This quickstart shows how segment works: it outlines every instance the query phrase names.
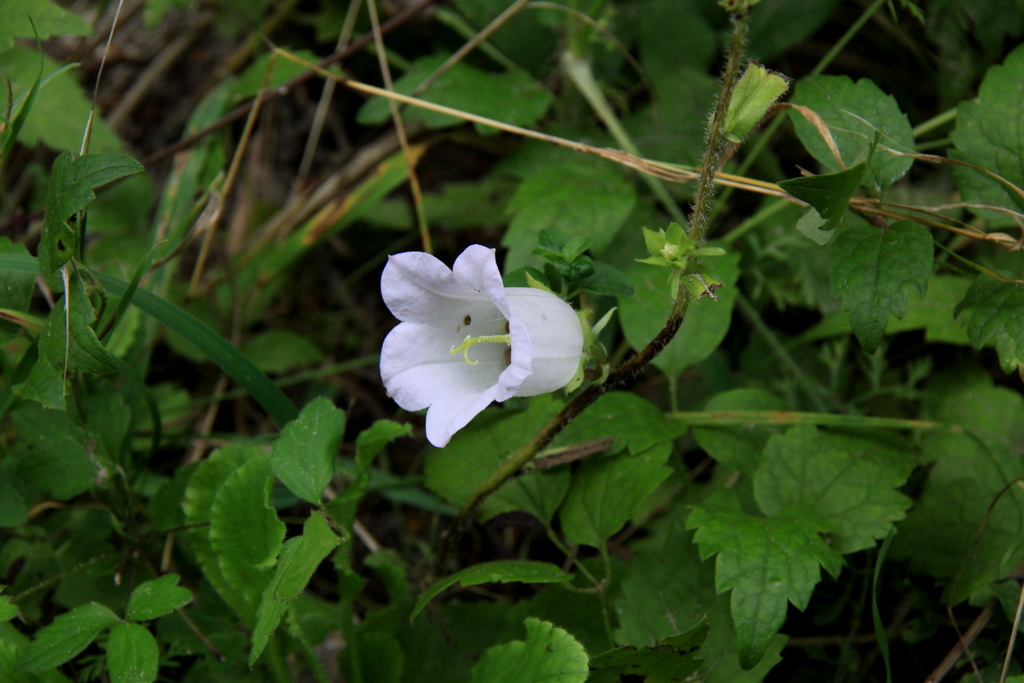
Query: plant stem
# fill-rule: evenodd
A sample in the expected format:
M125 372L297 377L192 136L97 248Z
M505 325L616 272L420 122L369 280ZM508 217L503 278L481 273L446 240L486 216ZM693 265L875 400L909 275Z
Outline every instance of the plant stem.
M605 393L626 387L673 339L684 319L692 298L681 278L672 309L662 329L650 343L611 372L603 384L590 386L573 399L526 444L513 453L506 462L485 481L462 507L453 524L442 540L436 568L441 571L455 552L458 542L480 504L492 493L514 476L542 450L576 417ZM709 122L708 151L705 155L698 184L699 203L695 201L691 218L691 238L698 242L703 240L710 211L717 165L721 155L722 140L721 129L735 83L738 77L747 25L747 14L733 14L732 19L734 30L721 90L714 114Z
M743 52L748 26L748 14L734 14L731 18L733 32L720 92L708 126L707 144L700 170L700 177L690 219L689 237L699 246L705 241L715 188L714 181L724 146L723 125L735 85L738 80Z

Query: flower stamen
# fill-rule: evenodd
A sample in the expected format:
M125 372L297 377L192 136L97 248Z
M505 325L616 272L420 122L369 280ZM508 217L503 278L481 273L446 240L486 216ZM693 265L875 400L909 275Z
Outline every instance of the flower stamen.
M480 343L503 343L509 346L511 345L511 339L509 334L504 335L491 335L475 336L467 335L460 345L451 347L450 352L452 354L462 352L466 363L472 366L478 364L479 360L471 360L468 356L468 351L471 346Z

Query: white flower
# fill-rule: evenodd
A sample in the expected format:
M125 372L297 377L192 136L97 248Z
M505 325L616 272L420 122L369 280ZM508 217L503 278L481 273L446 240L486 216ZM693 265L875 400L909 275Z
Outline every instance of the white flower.
M429 253L409 252L390 256L381 279L381 294L390 311L401 321L385 338L381 353L380 368L384 386L399 406L411 411L427 408L426 437L435 446L444 447L453 435L493 401L504 401L514 396L532 396L557 390L568 384L577 371L583 352L583 334L580 322L572 307L555 295L535 288L504 288L493 250L473 244L456 259L452 271Z

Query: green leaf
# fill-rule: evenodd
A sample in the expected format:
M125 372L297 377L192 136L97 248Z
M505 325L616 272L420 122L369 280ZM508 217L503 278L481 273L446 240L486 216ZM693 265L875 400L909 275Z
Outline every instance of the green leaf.
M156 640L148 629L138 624L124 623L113 627L106 645L108 670L110 675L111 683L151 683L156 680L159 666L159 648Z
M687 528L697 529L695 537L703 560L716 554L715 588L720 592L731 590L731 610L739 644L739 662L744 669L750 669L759 662L767 650L772 638L785 621L788 602L802 610L806 607L814 587L818 583L822 566L835 577L842 566L842 558L818 536L818 525L801 518L777 517L769 519L752 516L737 510L702 507L694 508L686 523Z
M626 392L613 392L603 395L562 431L553 443L554 447L583 443L605 437L612 437L617 440L608 451L613 452L627 448L632 454L640 454L658 445L670 442L686 433L686 426L675 420L668 419L660 408L638 395Z
M735 286L739 276L739 254L734 253L711 259L710 272L726 286L716 292L716 299L706 296L691 304L686 317L677 334L664 350L654 359L653 364L670 377L677 377L687 368L705 359L712 354L725 337L732 320L732 312L738 290ZM634 297L619 300L619 314L627 341L636 349L643 348L662 329L672 307L665 271L638 264L631 267L627 272L635 287Z
M294 405L270 379L219 334L187 312L162 298L144 290L136 289L132 296L132 303L141 310L188 339L248 392L280 426L296 418L299 413ZM36 259L0 253L0 272L9 271L38 273L39 269ZM110 295L123 296L128 286L124 281L101 273L92 273Z
M0 308L23 312L28 310L34 286L35 276L31 273L4 270L0 270ZM9 238L0 235L0 254L13 254L28 256L28 251L24 244L11 242ZM22 327L6 320L0 320L0 343L5 342L17 335Z
M26 106L28 98L20 98L21 94L30 93L40 73L40 61L42 61L42 76L39 89L19 135L19 143L30 149L42 142L53 150L78 150L81 146L84 129L92 108L91 91L87 93L77 80L82 77L69 65L59 62L45 54L40 55L34 44L30 47L16 46L7 50L0 49L0 84L10 80L11 90L22 103L20 107L16 106L16 117L20 116L22 107ZM122 142L101 116L96 116L92 122L91 150L98 152L115 152L123 147ZM7 26L7 21L0 18L0 34ZM5 0L0 6L0 12L10 4ZM25 12L19 17L25 22ZM34 0L17 0L30 2L34 4Z
M904 484L917 464L906 443L845 433L822 432L811 425L797 425L782 434L771 436L754 477L754 495L763 512L770 517L786 512L792 514L812 516L824 524L824 530L834 532L832 548L839 553L849 553L875 546L877 539L884 538L895 522L903 518L912 501L894 489Z
M868 353L874 353L882 339L890 313L901 319L906 312L909 292L914 289L921 297L925 295L932 270L933 250L931 235L925 227L910 221L900 221L883 230L865 225L852 226L841 233L833 245L830 260L830 280L833 297L843 297L842 308L849 313L851 326L860 343Z
M0 479L0 527L16 527L24 524L28 516L28 507L20 492L6 479ZM0 603L0 611L2 611L2 603ZM1 617L0 621L5 621Z
M567 238L584 237L590 239L592 251L599 252L610 246L614 237L631 213L638 199L636 190L615 166L589 161L569 161L544 166L527 176L508 203L508 209L512 216L508 229L502 239L502 245L509 248L504 270L511 270L526 265L538 265L542 261L531 253L543 229L557 230Z
M19 614L19 608L10 602L10 597L8 596L0 595L0 623L6 622L11 620ZM1 594L6 586L0 585L0 592Z
M78 248L76 230L68 222L71 217L84 210L95 197L94 190L110 182L143 171L142 165L132 158L117 154L88 154L78 157L66 151L58 156L53 165L47 194L42 237L39 249L40 271L49 278L66 262L72 257L74 250Z
M268 569L276 562L285 534L285 524L279 520L269 498L274 480L267 455L261 454L247 460L243 465L228 475L214 497L210 515L209 539L225 579L253 609L258 605L262 593L272 577Z
M516 641L489 648L474 668L472 679L474 683L583 683L589 675L588 658L583 646L566 631L551 624L531 617L525 620L527 635L526 641Z
M635 677L645 681L687 681L700 669L701 647L707 637L708 625L707 620L701 620L698 624L683 634L660 639L653 647L620 647L602 654L590 660L591 675L587 683L618 683Z
M791 47L806 42L834 13L841 0L761 0L750 14L749 44L748 49L750 55L759 60L767 61L779 56Z
M641 62L646 73L657 86L662 79L666 81L679 76L680 67L685 66L704 71L711 67L713 61L718 55L719 48L714 29L699 6L689 3L680 3L676 0L647 0L638 17L638 44ZM680 45L686 45L686 49L680 49Z
M86 426L94 438L95 448L92 455L108 466L120 465L123 461L122 452L132 423L133 411L126 403L124 395L114 387L104 384L94 388L85 407L85 418Z
M341 542L337 535L332 531L322 513L314 510L304 525L302 537L288 540L284 547L274 575L261 597L252 638L252 647L249 657L249 667L253 666L276 629L282 616L290 604L302 593L318 566Z
M13 47L17 38L32 38L36 36L41 40L45 40L54 35L90 35L92 28L89 23L50 0L5 0L0 5L0 52Z
M156 579L144 582L133 591L129 599L126 613L128 618L137 621L143 621L159 618L191 602L193 594L187 589L177 585L180 577L176 574L167 574Z
M378 420L368 428L362 431L356 439L355 476L343 492L329 504L328 508L333 518L346 528L350 528L354 522L358 504L366 491L371 479L371 467L373 460L383 447L398 437L411 435L411 425L398 423L387 420Z
M309 337L288 329L274 329L262 332L246 341L241 348L241 353L255 364L263 372L275 374L287 373L315 366L323 361L325 354Z
M232 445L215 450L198 467L188 481L182 505L185 516L185 522L193 527L189 532L189 539L203 572L204 577L217 591L221 597L243 620L254 618L255 610L247 603L243 594L228 581L221 566L219 555L213 548L210 537L210 525L213 505L219 491L230 476L241 469L247 461L261 456L257 446Z
M1024 173L1020 161L1024 156L1024 132L1019 125L1019 108L1024 92L1024 46L1018 46L1006 59L1002 65L991 67L982 82L976 99L961 102L957 111L956 127L950 136L955 146L951 156L997 174L1019 188L1024 187ZM973 169L956 166L952 169L954 178L966 202L984 203L1017 210L1024 210L1024 198L1000 182Z
M346 647L341 656L341 666L345 681L353 683L401 683L405 662L405 656L401 645L392 634L384 632L358 630L355 635L351 647Z
M420 98L424 100L513 125L528 126L538 121L546 113L553 96L524 70L515 68L499 73L485 72L464 62L457 62L440 77ZM419 58L405 74L394 82L394 91L403 94L410 94L437 68L447 60L448 55L437 54ZM429 128L443 128L464 124L463 119L415 107L407 107L403 115L403 120L422 120ZM358 112L357 121L362 124L378 124L391 120L388 102L378 96L367 102ZM475 123L477 131L484 135L498 133L495 128Z
M45 328L39 338L40 358L62 371L83 373L93 375L113 374L117 372L117 361L98 339L91 325L95 320L95 314L81 279L77 273L72 273L68 280L68 290L50 312Z
M274 473L291 491L308 502L316 504L333 475L335 458L344 434L346 418L344 411L338 409L330 399L322 397L314 400L304 407L297 419L285 425L281 435L274 444L270 460Z
M11 387L11 392L20 398L38 402L42 407L58 411L64 411L66 407L64 377L63 372L51 363L45 361L35 362L24 382Z
M977 348L994 342L1004 371L1010 372L1024 363L1024 289L1021 285L997 280L981 273L974 280L963 299L954 310L954 314L961 317L971 343Z
M473 494L507 459L511 454L557 413L561 406L549 395L542 395L531 399L526 411L515 413L502 409L489 409L473 420L471 424L454 435L445 449L431 449L427 454L425 469L426 486L456 507L465 503ZM556 468L542 473L511 479L485 500L477 512L479 519L486 520L502 512L518 510L525 511L549 523L569 487L571 473L565 468Z
M572 484L559 513L563 531L569 541L600 548L608 538L620 530L643 502L671 474L672 469L665 464L672 451L671 443L664 443L636 455L622 454L615 456L590 456L574 474Z
M799 80L791 101L814 110L824 121L830 130L846 168L864 162L868 163L865 181L879 192L903 176L914 162L910 156L896 156L889 149L906 153L915 153L915 144L909 121L892 96L884 94L869 78L855 82L846 76L819 76ZM835 172L843 170L837 163L817 129L799 114L793 114L792 118L797 135L806 148L826 169Z
M770 669L781 660L779 654L787 639L783 636L775 635L763 660L753 669L744 672L740 666L735 632L730 614L729 598L716 592L714 588L714 563L702 562L689 532L684 529L684 517L673 519L664 536L633 547L637 553L624 569L621 586L612 597L612 604L618 619L619 627L615 634L617 643L640 647L656 647L662 640L690 631L706 619L709 626L706 640L701 648L701 679L711 683L759 683Z
M23 671L39 671L58 666L70 660L87 647L103 630L120 623L120 619L108 608L95 602L81 605L55 618L51 624L39 630L20 661L18 668Z
M740 430L733 427L695 427L692 432L698 444L713 458L724 466L737 469L748 475L756 472L761 454L770 437L781 429L764 425L749 425ZM735 389L718 394L711 399L703 409L707 412L751 411L758 410L785 410L789 407L783 400L768 392L758 389Z
M839 225L847 208L849 200L856 191L864 175L866 165L862 163L837 173L789 179L780 182L779 186L795 197L810 204L824 222L824 229L817 225L813 228L823 234L822 241L809 232L810 226L806 226L800 230L822 244L827 243L834 231ZM801 223L812 214L808 213L801 219Z
M20 461L17 468L17 475L41 492L49 492L56 500L67 500L91 488L102 470L90 456L87 445L91 438L89 434L65 412L46 409L35 403L26 403L13 412L11 417L21 439L32 446L27 457Z
M899 528L892 547L892 557L909 561L910 568L947 582L944 599L955 604L976 593L985 598L987 585L1010 575L1024 556L1024 543L1020 531L1024 526L1024 493L1017 484L1024 475L1019 449L1024 440L1024 398L1016 390L994 386L989 373L957 371L938 376L928 384L922 418L963 426L964 432L928 432L922 437L921 452L929 466L923 493Z
M486 583L506 583L511 582L534 583L551 583L572 580L572 575L564 572L557 566L551 563L528 560L488 561L465 568L434 583L419 596L410 616L410 623L418 615L431 599L456 583L462 587L466 587Z
M789 89L789 79L783 75L769 70L757 63L750 61L735 87L728 109L723 127L726 139L738 143L763 119L769 109Z
M634 289L633 285L629 278L621 271L608 264L601 261L593 262L594 273L578 281L579 289L597 294L618 297L627 297L632 296Z

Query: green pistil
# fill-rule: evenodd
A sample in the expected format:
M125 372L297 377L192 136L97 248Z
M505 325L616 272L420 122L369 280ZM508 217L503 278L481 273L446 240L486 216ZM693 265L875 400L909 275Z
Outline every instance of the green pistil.
M468 351L471 346L480 343L503 343L510 346L511 342L510 334L502 335L467 336L460 345L451 347L450 353L454 354L462 352L466 363L470 365L476 365L480 361L468 359Z

